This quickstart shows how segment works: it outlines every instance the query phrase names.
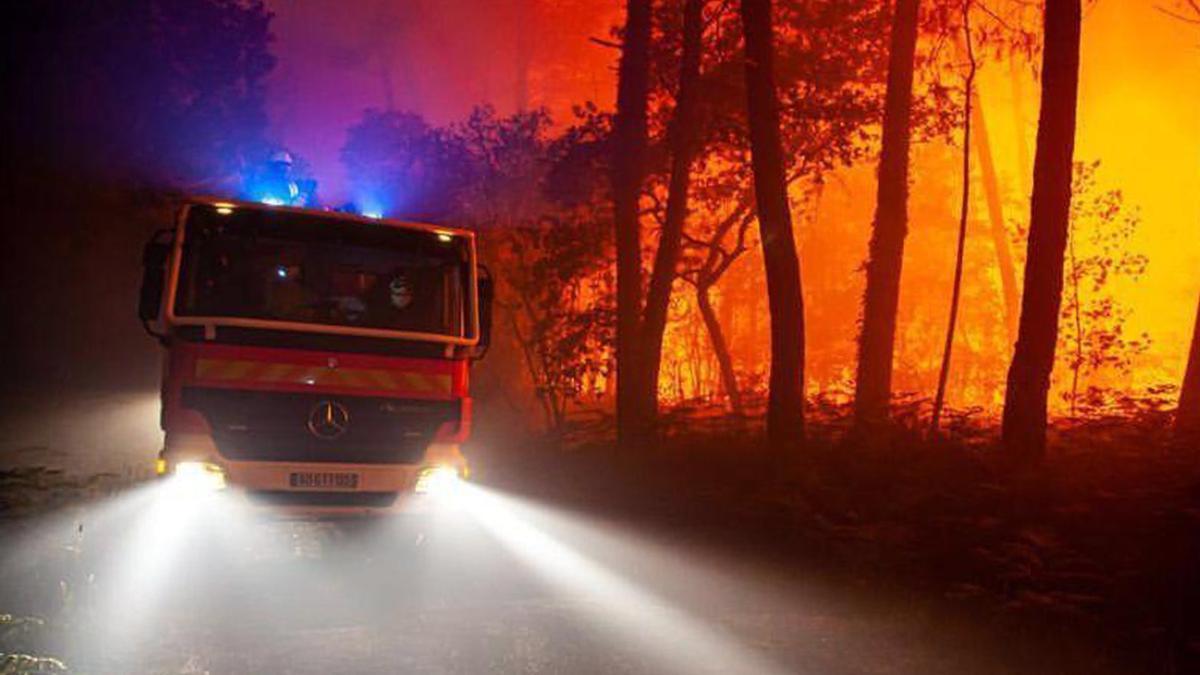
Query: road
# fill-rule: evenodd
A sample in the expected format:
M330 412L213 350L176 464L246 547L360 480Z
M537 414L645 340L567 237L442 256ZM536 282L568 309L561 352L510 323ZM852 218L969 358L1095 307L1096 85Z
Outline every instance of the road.
M861 578L814 569L782 552L743 547L738 534L707 526L700 511L677 529L648 513L621 513L530 498L511 486L471 485L444 497L422 517L347 523L287 522L261 515L230 495L195 494L160 481L136 484L82 506L33 516L5 518L0 576L0 613L31 614L51 619L34 643L41 651L59 656L76 671L95 674L556 673L964 673L1062 672L1078 652L1064 644L1048 653L1046 641L993 631L988 620ZM37 439L33 424L5 426L11 440L3 453L10 465L43 455L81 474L115 463L147 460L154 451L131 441L119 451L96 452L93 438L151 439L140 397L97 398L21 414L22 421L92 406L74 425L44 425L46 438ZM552 478L528 475L528 484ZM116 474L136 473L109 465Z

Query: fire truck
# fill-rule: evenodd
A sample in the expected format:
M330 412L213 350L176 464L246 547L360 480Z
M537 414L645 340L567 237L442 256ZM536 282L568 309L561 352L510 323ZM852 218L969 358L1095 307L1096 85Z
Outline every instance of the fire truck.
M223 490L254 503L306 514L361 514L401 511L419 495L442 489L467 476L468 465L460 449L471 430L470 365L488 349L491 319L492 283L477 260L474 233L462 229L327 211L212 199L189 199L180 206L174 227L158 231L144 249L139 318L165 350L161 394L164 443L157 471L205 490Z

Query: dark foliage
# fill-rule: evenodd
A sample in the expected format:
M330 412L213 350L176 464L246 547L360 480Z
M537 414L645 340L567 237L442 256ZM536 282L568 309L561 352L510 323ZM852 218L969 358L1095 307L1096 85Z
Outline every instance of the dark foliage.
M475 176L463 139L453 137L443 130L432 128L417 114L406 112L367 110L360 122L350 128L341 155L362 208L378 211L386 210L389 215L424 220L443 219L452 212L454 202Z
M5 4L2 15L7 33L3 42L7 87L21 98L21 106L4 106L4 144L20 164L41 164L92 175L134 177L155 185L173 185L196 191L215 191L220 185L235 185L240 169L259 160L265 151L264 79L275 63L268 50L270 14L259 0L101 0L83 3L18 1Z

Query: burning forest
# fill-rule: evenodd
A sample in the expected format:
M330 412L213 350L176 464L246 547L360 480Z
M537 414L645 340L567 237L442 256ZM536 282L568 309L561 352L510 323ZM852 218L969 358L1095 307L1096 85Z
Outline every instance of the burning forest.
M3 221L4 411L0 416L0 530L11 545L0 560L0 671L122 673L401 672L1193 672L1200 656L1200 36L1196 0L578 0L440 1L112 0L88 3L19 1L6 8ZM234 611L256 617L261 628L239 632L227 624ZM315 617L287 598L311 591Z

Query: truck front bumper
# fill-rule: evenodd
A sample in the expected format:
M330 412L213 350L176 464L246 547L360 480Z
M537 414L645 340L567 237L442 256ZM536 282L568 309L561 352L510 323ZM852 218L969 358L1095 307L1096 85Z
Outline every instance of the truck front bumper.
M187 444L169 444L160 456L158 473L172 476L181 466L209 477L212 487L253 508L283 517L308 518L359 516L426 512L433 508L434 495L425 493L430 486L440 487L447 476L454 479L467 476L466 462L456 446L431 446L421 464L359 464L328 462L277 462L229 460L220 455L210 441L204 443L202 438L190 438Z

